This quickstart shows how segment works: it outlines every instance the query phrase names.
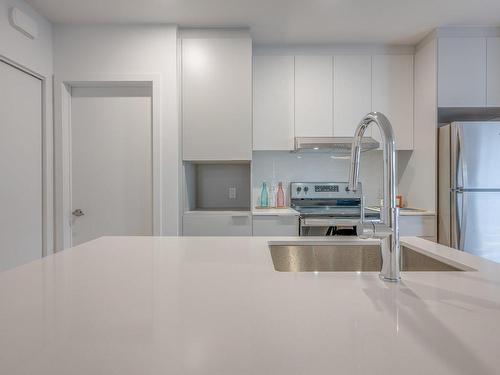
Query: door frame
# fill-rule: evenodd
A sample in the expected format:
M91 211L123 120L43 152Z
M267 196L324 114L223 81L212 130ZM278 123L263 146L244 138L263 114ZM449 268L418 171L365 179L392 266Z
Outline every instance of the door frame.
M52 148L52 127L47 126L47 77L1 54L0 55L0 61L33 77L41 81L41 137L42 135L41 144L42 159L41 162L41 171L42 179L41 183L42 189L41 195L42 207L42 258L52 252L53 228L54 219L53 216L52 200L53 196L52 156L51 152Z
M72 247L71 214L72 191L71 184L72 177L71 164L71 90L75 87L118 87L123 86L150 87L152 94L151 100L152 104L151 114L152 124L152 209L153 235L157 236L162 234L162 214L165 209L161 170L161 159L163 144L160 124L161 119L160 102L160 84L161 76L154 74L142 74L110 75L95 74L91 75L64 77L54 77L54 141L55 145L54 172L55 197L54 201L55 221L55 252Z

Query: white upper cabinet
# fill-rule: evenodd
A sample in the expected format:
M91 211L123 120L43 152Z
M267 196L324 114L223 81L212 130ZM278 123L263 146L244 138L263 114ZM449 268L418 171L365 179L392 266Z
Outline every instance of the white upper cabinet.
M494 107L500 107L500 38L488 38L487 41L487 106Z
M372 80L371 75L371 56L363 55L339 55L334 57L334 95L333 99L334 103L334 122L333 132L334 136L348 136L352 137L356 128L362 117L371 111L372 94L371 89Z
M372 57L372 110L380 112L387 116L392 125L395 134L396 148L402 150L411 150L413 147L413 55L378 55ZM372 131L373 138L380 139L380 134L376 131Z
M294 146L294 56L254 56L253 67L254 72L253 83L253 150L292 150Z
M304 137L333 136L333 75L332 56L295 56L295 137Z
M183 160L252 160L252 40L245 36L226 35L228 36L192 37L182 39L182 112L183 134Z
M355 129L362 117L371 111L380 111L388 117L394 128L397 149L406 150L413 150L413 55L385 55L371 56L367 55L305 56L283 56L270 55L254 57L254 81L253 150L290 150L294 148L294 137L353 136ZM380 140L378 131L372 128L366 134Z
M486 38L472 37L444 37L439 39L438 44L438 107L486 107Z

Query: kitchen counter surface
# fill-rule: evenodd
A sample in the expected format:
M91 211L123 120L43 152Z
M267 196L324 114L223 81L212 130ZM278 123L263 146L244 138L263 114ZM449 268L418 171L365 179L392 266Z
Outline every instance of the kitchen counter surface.
M380 281L377 273L281 273L274 270L267 242L293 241L312 242L313 238L190 237L104 237L0 274L0 365L2 374L73 375L106 374L170 374L238 375L287 374L499 374L500 368L500 265L417 238L402 238L403 245L476 269L468 272L403 272L401 284ZM360 243L356 238L338 239L322 238L323 243L339 242Z
M400 212L400 216L436 216L436 212L423 209L413 208L401 208L399 212ZM380 207L378 206L367 206L369 207L365 207L365 210L380 212Z
M255 216L298 216L299 212L289 207L285 208L254 208L252 211L252 215Z
M400 211L400 215L403 216L436 216L436 214L434 211L422 210L419 209L415 210L409 210L401 209Z

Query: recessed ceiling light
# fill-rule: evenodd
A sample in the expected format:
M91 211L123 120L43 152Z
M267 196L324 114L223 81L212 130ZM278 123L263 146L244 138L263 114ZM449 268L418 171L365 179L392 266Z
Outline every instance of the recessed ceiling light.
M319 150L319 147L315 147L312 149L316 150Z

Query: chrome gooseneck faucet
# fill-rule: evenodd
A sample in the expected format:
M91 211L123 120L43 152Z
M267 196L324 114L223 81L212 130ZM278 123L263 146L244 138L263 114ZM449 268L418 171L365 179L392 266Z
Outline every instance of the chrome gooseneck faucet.
M369 125L373 123L377 125L380 130L384 145L383 152L383 161L384 165L383 176L383 206L381 209L381 219L380 223L368 222L361 220L357 228L357 233L360 238L376 238L381 240L382 267L380 276L383 280L390 281L400 281L400 252L399 229L399 208L396 207L396 152L393 129L389 121L386 116L379 112L371 112L364 117L359 124L356 129L352 145L350 170L349 175L349 190L356 191L358 182L359 174L360 157L362 138ZM364 210L363 206L360 210Z

